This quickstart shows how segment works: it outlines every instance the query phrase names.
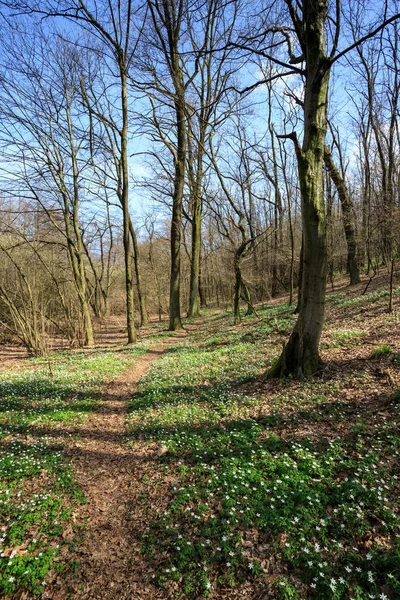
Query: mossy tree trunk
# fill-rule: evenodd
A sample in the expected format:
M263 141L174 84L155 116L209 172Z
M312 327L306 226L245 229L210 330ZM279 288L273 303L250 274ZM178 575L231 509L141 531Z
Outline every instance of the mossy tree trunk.
M319 344L324 320L327 262L326 222L323 183L323 167L327 120L327 112L329 77L329 61L327 57L324 27L327 16L328 4L326 0L304 0L303 8L302 42L306 67L305 71L306 79L304 106L304 137L301 149L295 137L301 198L303 234L303 269L301 295L298 319L289 339L278 360L269 372L269 377L284 376L307 377L316 373L322 365L319 353Z
M343 224L347 247L347 263L350 279L350 284L353 285L360 281L360 276L358 262L357 242L356 238L355 217L353 205L346 183L343 177L336 166L333 159L332 154L329 148L325 147L324 159L325 165L338 193L343 215Z

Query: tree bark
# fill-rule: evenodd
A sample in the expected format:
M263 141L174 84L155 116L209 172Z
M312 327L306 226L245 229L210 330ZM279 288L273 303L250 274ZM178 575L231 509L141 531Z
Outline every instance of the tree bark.
M191 131L191 123L189 118L189 123L187 139L188 153L188 177L190 192L191 216L191 244L190 267L190 277L189 300L188 317L196 317L200 316L200 305L199 290L200 268L201 240L202 210L202 200L203 162L203 152L205 132L204 125L201 128L200 139L197 145L196 169L194 164L193 137Z
M119 63L121 83L121 96L122 116L123 122L120 134L121 140L121 157L122 175L121 198L123 217L123 238L125 270L126 306L127 324L128 344L136 342L137 338L134 317L134 303L133 272L130 245L130 225L129 202L128 156L127 144L128 136L128 112L127 81L126 66L122 56L120 56Z
M322 364L319 353L319 345L324 319L327 264L326 224L323 183L323 166L327 121L327 112L329 77L330 72L326 51L324 27L327 16L328 3L324 0L305 0L303 7L304 43L306 66L306 81L304 105L304 135L302 148L296 148L301 196L304 252L303 262L302 288L298 319L290 337L281 355L269 372L269 377L294 376L300 378L311 376L321 369Z
M175 331L183 329L181 318L180 295L181 234L182 220L182 205L185 173L186 151L186 126L183 96L183 85L180 96L176 98L175 105L177 121L177 153L175 167L173 201L170 244L171 252L170 298L170 312L169 331Z
M138 299L139 303L139 308L141 321L140 323L143 328L148 322L148 314L146 305L146 301L143 293L142 284L140 262L140 257L139 250L136 233L132 223L131 218L129 225L133 248L133 256L136 278Z
M200 193L198 193L193 204L192 225L191 255L190 268L190 283L189 302L188 317L196 317L200 316L199 279L200 281L200 263L201 241L201 223L202 219L201 210L201 200Z
M171 257L169 307L170 311L169 326L170 331L182 330L180 295L181 238L182 218L182 208L186 162L187 130L185 98L185 89L184 72L182 64L183 59L179 49L182 22L185 4L183 0L178 1L166 0L162 2L147 0L147 5L151 14L153 24L171 79L171 88L175 113L176 147L173 151L174 161L174 177L172 197L172 213L170 243L170 251Z
M335 164L329 147L325 147L324 156L325 165L334 184L338 193L342 209L344 230L347 246L347 263L350 279L350 284L353 285L360 281L358 262L357 246L355 224L355 217L353 205L346 183Z

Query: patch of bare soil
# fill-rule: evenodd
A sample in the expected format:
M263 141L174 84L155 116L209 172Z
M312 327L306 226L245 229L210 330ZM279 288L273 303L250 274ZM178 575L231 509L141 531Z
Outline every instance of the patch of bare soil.
M123 444L128 401L134 395L138 382L147 372L152 362L158 359L166 349L180 338L187 337L186 331L168 339L155 346L144 356L136 359L134 365L113 382L108 385L101 398L97 412L91 415L81 426L77 425L75 440L71 441L67 451L73 462L75 474L87 499L87 504L80 507L74 515L75 524L85 524L84 540L76 544L76 548L65 556L64 560L69 566L69 571L53 578L42 597L54 600L63 600L68 598L94 600L117 599L121 600L166 598L163 592L153 586L145 562L140 560L140 555L137 551L140 541L137 537L137 524L132 521L132 506L135 505L135 513L138 518L149 504L148 490L148 486L141 483L143 478L147 481L157 478L159 449L154 445L139 442L133 449Z
M21 346L13 345L0 345L0 370L13 370L21 367L26 359L28 358L28 354L25 348Z

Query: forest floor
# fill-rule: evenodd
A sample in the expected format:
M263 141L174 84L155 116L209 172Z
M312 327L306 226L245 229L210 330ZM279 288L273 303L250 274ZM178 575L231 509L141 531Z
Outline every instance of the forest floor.
M264 373L277 356L296 319L282 297L257 308L257 312L235 327L231 314L208 309L201 319L187 323L185 332L173 335L165 331L166 324L151 323L135 347L124 346L117 323L103 327L97 348L59 352L42 359L29 359L3 348L0 373L0 597L10 599L155 599L159 598L332 599L400 599L400 288L395 291L393 313L388 313L388 279L376 277L363 295L367 281L351 288L342 282L328 295L327 316L321 346L325 369L308 381L268 381Z

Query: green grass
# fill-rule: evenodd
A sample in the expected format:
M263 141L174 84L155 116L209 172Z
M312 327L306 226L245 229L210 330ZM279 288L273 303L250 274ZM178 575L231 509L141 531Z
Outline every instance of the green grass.
M296 319L287 303L262 307L236 327L231 314L209 312L203 325L184 342L170 347L141 381L138 392L131 401L125 441L133 446L138 439L156 443L164 451L155 457L158 478L143 475L141 501L147 503L146 484L159 487L159 496L144 507L149 520L143 525L142 548L155 582L165 588L165 594L177 598L218 597L247 583L243 597L266 597L297 600L400 599L400 416L399 391L394 391L383 412L368 407L372 389L385 384L376 380L374 363L363 362L363 366L305 381L266 382L264 374L278 354ZM89 413L96 410L101 383L115 376L149 346L144 343L115 353L100 351L53 355L50 359L30 359L28 369L0 375L0 552L3 556L0 571L0 595L10 595L21 589L40 596L45 588L47 570L79 569L75 558L67 567L61 558L62 545L79 543L82 530L72 519L75 504L85 500L65 459L62 442L58 446L46 432L82 422ZM344 348L347 360L358 343L366 337L361 310L357 329L344 310L340 329L326 331L323 349ZM378 292L351 303L355 310L386 295ZM394 370L399 366L398 355L389 347L377 356L391 355ZM344 294L334 300L338 310L350 306ZM155 339L170 335L156 328Z
M205 596L249 582L259 584L275 598L336 600L348 598L400 598L400 542L399 495L400 419L398 403L393 397L389 418L375 417L346 401L341 394L342 387L370 385L370 376L362 372L331 381L315 380L294 385L290 382L281 385L281 393L274 393L264 411L260 408L263 401L260 377L278 351L272 339L276 331L289 327L292 318L282 306L262 310L262 318L248 318L245 327L232 328L230 315L218 315L209 320L205 329L183 345L171 348L167 355L154 365L131 404L127 430L129 440L146 439L164 445L168 450L159 460L174 482L165 493L168 499L164 509L158 513L154 511L142 547L158 583L183 598ZM351 345L364 336L364 331L342 329L333 336L340 345Z
M145 351L146 346L140 345L124 355L98 351L55 355L45 359L31 359L24 370L0 373L0 552L2 559L0 566L0 597L11 594L16 590L25 590L39 597L45 588L45 579L49 568L61 568L61 563L54 563L61 551L61 547L79 533L79 526L71 523L71 517L74 505L85 500L64 457L63 442L56 443L47 435L54 426L72 425L83 421L90 412L96 409L101 384L108 379L114 377L131 363L131 357ZM72 532L64 539L63 535L69 528Z
M101 383L106 379L115 375L128 363L128 359L117 358L111 353L87 355L83 353L70 355L54 355L50 358L51 364L51 372L47 360L37 359L29 361L33 368L11 373L0 373L0 439L9 435L26 433L33 422L37 428L43 424L61 420L70 424L81 421L85 414L95 409Z
M386 344L381 344L375 348L371 354L371 358L380 358L384 356L390 355L392 353L392 349L390 345Z
M367 336L367 332L366 331L354 328L349 329L337 329L329 333L329 336L332 340L324 343L323 347L328 348L348 348L354 345L357 345L361 340Z
M341 293L331 294L327 295L327 300L331 302L335 305L345 308L356 306L363 304L370 303L374 303L380 300L380 299L388 297L390 293L388 289L382 289L384 290L379 290L363 295L351 298L347 298L346 294ZM397 298L400 294L400 287L393 290L393 296Z

